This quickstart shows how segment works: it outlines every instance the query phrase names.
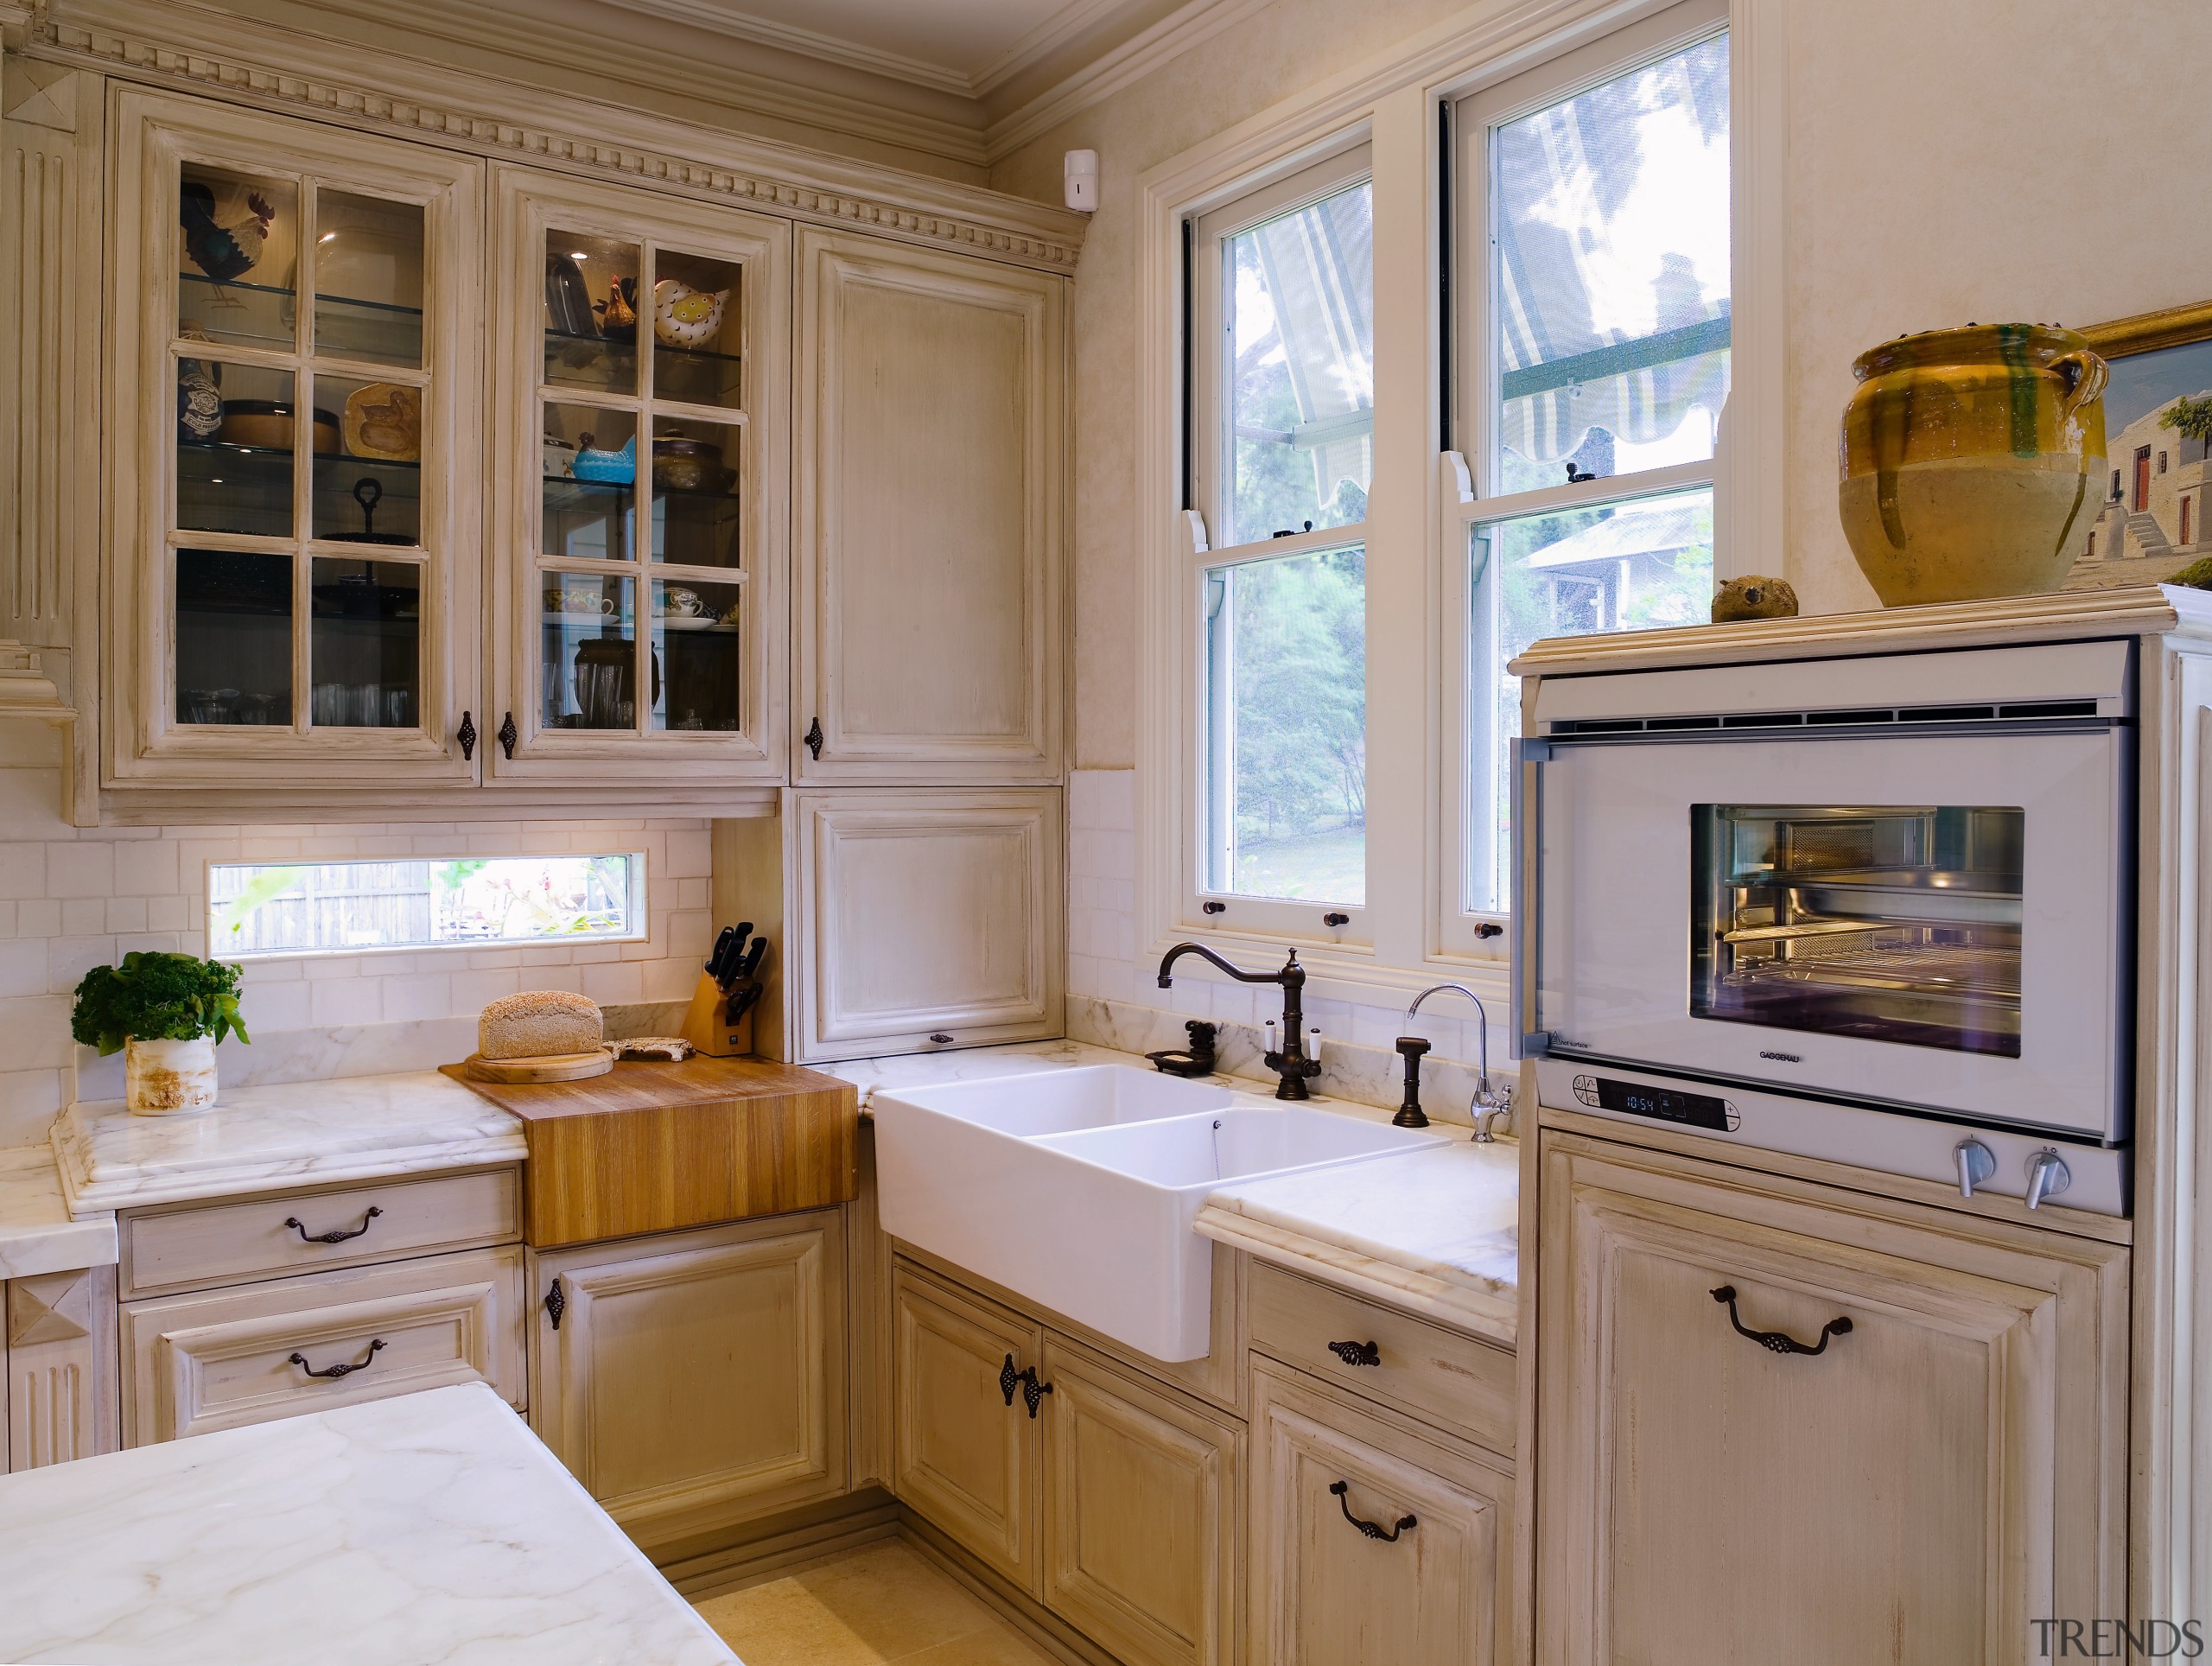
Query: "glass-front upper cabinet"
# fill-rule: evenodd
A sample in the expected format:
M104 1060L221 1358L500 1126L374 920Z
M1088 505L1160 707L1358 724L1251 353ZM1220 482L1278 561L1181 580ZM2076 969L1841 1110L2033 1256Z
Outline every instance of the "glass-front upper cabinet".
M469 159L301 121L129 90L119 96L113 491L107 779L111 786L362 787L470 783L476 773L477 520L481 166Z
M626 189L501 167L494 170L494 526L493 780L617 785L778 781L785 772L782 713L790 234L784 222Z

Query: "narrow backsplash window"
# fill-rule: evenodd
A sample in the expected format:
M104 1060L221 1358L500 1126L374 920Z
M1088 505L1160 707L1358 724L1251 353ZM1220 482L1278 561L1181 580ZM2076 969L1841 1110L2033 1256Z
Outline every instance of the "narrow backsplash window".
M632 853L209 865L209 953L219 958L642 938L645 935L645 856Z

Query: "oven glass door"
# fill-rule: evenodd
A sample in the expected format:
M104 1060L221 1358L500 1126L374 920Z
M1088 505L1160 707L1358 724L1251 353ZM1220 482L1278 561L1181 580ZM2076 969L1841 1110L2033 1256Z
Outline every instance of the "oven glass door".
M1548 761L1529 764L1538 837L1535 1025L1554 1050L2107 1138L2120 1137L2126 973L2122 887L2127 758L2121 730L1554 745Z

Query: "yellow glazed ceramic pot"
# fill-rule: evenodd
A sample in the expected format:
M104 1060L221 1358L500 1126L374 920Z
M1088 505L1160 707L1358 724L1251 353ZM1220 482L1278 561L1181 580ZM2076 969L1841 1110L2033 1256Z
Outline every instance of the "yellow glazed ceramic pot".
M2007 324L1936 331L1897 339L1862 354L1853 366L1860 385L1844 411L1840 442L1841 519L1852 551L1885 606L1897 606L2037 593L2057 588L2076 554L2075 532L2096 509L2107 456L2102 394L2107 368L2081 334L2054 326Z

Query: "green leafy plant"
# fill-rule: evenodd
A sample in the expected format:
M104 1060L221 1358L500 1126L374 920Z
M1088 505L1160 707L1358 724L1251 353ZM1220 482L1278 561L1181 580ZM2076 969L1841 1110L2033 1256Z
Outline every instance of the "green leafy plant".
M87 972L76 989L71 1030L74 1040L106 1055L120 1050L128 1040L187 1040L207 1035L218 1042L233 1032L242 1043L251 1041L240 1016L238 992L241 974L236 966L176 953L133 951L126 954L120 967L98 966Z

